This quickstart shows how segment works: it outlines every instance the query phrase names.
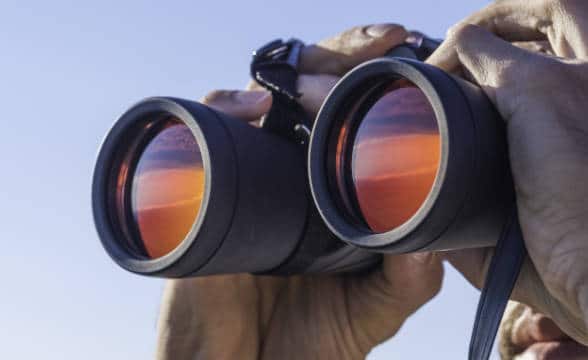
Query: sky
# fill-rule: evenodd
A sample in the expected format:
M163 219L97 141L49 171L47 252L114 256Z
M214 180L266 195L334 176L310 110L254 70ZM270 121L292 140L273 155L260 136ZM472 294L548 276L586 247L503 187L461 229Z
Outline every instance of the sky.
M197 99L214 89L238 89L246 85L251 51L271 39L295 37L311 43L355 25L388 22L396 22L441 38L449 26L487 3L481 0L341 1L151 1L22 1L0 0L0 104L2 110L0 152L0 235L3 247L0 257L0 359L151 359L155 348L157 313L164 281L130 274L117 267L104 252L96 235L91 214L90 187L94 160L101 140L116 118L130 105L147 96L164 95ZM394 338L376 348L369 356L369 360L400 359L465 359L479 293L448 267L442 293L408 320Z

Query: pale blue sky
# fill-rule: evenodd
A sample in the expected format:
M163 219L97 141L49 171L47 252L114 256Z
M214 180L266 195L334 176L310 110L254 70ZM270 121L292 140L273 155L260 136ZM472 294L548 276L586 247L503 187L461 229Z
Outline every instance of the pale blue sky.
M85 359L89 360L150 359L154 349L156 317L163 281L129 274L116 267L101 249L93 226L90 208L90 182L94 158L101 139L116 117L129 105L145 96L158 95L198 98L214 88L240 88L246 83L251 50L273 38L294 36L312 42L354 25L384 22L398 22L441 38L448 26L488 2L479 0L341 1L133 1L22 1L0 0L0 102L2 110L0 152L0 239L4 245L0 260L0 270L3 280L0 288L0 359ZM408 321L397 336L374 351L369 359L465 359L478 293L453 271L448 271L444 288L439 296Z

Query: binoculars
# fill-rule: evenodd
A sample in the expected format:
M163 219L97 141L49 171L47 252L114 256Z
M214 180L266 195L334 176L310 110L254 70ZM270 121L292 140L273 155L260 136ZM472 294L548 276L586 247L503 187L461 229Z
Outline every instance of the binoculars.
M316 119L309 121L295 102L296 63L302 45L296 41L270 43L254 54L252 76L273 92L273 104L261 127L254 127L195 101L166 97L148 98L133 106L118 119L106 137L98 155L93 180L93 211L97 231L106 251L118 265L134 273L169 278L240 272L283 275L308 273L366 271L381 261L381 254L491 246L496 245L514 203L514 193L509 168L504 123L480 88L422 61L439 43L423 37L419 44L402 45L387 56L364 63L344 76L326 98Z

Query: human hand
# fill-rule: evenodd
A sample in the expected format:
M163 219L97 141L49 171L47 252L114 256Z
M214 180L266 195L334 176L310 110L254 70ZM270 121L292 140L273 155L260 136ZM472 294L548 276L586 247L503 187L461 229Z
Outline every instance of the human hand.
M406 318L436 294L440 288L443 270L439 257L429 254L385 255L382 266L367 274L322 274L286 277L257 276L246 274L214 276L167 281L161 308L157 355L159 359L361 359L377 344L394 335ZM300 102L311 115L317 112L324 98L340 76L352 67L370 58L381 56L388 50L404 41L407 32L401 27L393 25L379 25L374 27L357 27L305 49L302 54L299 90L303 95ZM271 105L271 96L266 91L216 91L203 99L207 105L246 121L254 121L266 113Z
M499 348L500 355L502 360L518 360L531 359L544 360L548 359L575 360L588 360L588 347L580 344L569 337L548 317L521 303L511 301L508 305L501 323L499 334L500 339Z
M428 61L433 64L454 72L459 66L472 80L480 85L506 121L511 165L516 189L518 212L530 261L524 265L512 296L551 317L568 334L584 344L588 344L588 231L588 120L585 115L588 109L588 2L581 0L504 0L493 4L454 27L449 33L448 39ZM493 249L474 249L447 253L447 257L471 282L480 287L483 283ZM548 40L555 56L531 52L511 45L506 41L527 41Z

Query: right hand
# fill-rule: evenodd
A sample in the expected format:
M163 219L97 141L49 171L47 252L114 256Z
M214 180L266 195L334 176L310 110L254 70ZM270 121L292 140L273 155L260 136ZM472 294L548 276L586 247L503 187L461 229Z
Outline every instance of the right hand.
M451 30L446 41L428 61L449 71L454 71L459 68L483 89L506 121L511 165L516 189L518 210L523 233L530 260L524 265L512 296L549 316L568 334L578 341L588 345L588 76L588 0L504 0L495 3L466 19ZM474 249L452 252L446 257L476 286L481 287L492 255L493 249ZM513 46L506 41L548 40L556 56L535 53Z

